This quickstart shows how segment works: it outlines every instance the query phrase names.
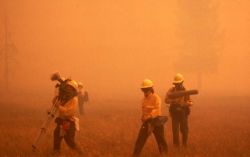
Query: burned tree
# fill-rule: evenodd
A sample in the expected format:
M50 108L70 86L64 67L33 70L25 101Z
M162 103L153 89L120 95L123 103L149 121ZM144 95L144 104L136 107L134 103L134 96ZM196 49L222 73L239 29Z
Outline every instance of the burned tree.
M13 61L13 56L17 51L17 49L15 45L12 41L10 35L7 18L7 16L5 16L4 21L4 35L3 46L0 50L0 54L1 58L0 59L3 61L4 65L4 71L3 75L5 83L4 81L4 85L5 89L7 92L9 89L9 85L10 73L10 65Z
M176 71L183 72L195 74L197 77L197 85L200 89L202 85L202 76L205 74L214 73L217 71L219 54L219 50L220 46L219 41L220 38L218 34L217 21L217 6L213 5L211 0L203 0L193 1L179 0L178 4L180 8L178 17L179 19L179 29L177 33L180 39L178 59L175 65Z

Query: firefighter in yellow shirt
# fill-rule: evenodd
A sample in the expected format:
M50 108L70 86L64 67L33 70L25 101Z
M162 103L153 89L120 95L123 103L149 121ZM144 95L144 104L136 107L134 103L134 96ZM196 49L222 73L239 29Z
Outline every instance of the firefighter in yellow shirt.
M154 92L153 86L153 82L149 79L145 79L142 84L141 90L142 90L144 94L144 98L142 102L142 115L141 119L142 121L142 125L139 132L135 146L133 154L134 157L139 156L144 145L147 139L151 133L153 133L156 139L160 153L164 155L167 154L168 148L165 138L164 131L164 124L167 120L167 116L161 116L161 100L159 96Z
M173 85L175 85L169 89L166 95L165 99L165 103L170 105L169 111L172 119L172 124L173 142L174 146L179 147L179 129L182 134L182 142L183 146L186 146L187 145L188 133L188 116L190 113L190 107L193 103L189 96L184 96L177 98L172 99L167 96L172 92L174 92L186 90L183 84L184 80L183 75L179 73L174 77Z
M77 110L78 100L77 96L78 92L78 86L76 81L69 79L66 80L62 81L62 83L58 86L58 90L59 92L54 99L54 101L59 101L58 106L57 104L58 110L58 116L55 120L55 121L57 125L54 131L54 149L55 153L60 153L60 148L62 139L64 139L67 145L71 148L76 150L80 153L82 152L81 148L76 144L75 139L75 135L76 129L80 129L76 122L79 120L75 116Z

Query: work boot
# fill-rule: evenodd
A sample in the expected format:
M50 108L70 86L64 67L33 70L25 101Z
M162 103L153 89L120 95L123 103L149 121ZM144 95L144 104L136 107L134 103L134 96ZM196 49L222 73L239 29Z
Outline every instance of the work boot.
M183 147L187 147L187 143L183 143Z
M75 148L72 148L80 155L84 155L84 152L82 148L78 143Z
M179 148L181 146L179 144L175 144L173 145L175 148Z
M160 157L167 157L168 156L168 152L166 151L162 152L161 151Z
M61 157L61 151L59 150L55 150L52 152L52 156L55 157Z

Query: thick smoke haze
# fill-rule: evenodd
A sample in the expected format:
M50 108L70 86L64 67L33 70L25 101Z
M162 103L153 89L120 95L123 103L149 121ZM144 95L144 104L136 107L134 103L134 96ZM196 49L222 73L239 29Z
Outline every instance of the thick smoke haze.
M5 46L5 24L7 23L9 42L14 42L18 52L8 54L10 59L9 64L9 92L18 93L36 93L40 95L52 95L54 84L48 79L54 71L59 71L63 76L72 78L83 83L93 99L97 98L114 99L124 99L141 97L140 86L141 82L145 77L154 80L156 90L163 96L170 86L174 75L178 72L183 73L187 88L200 88L201 94L224 95L249 95L250 83L250 38L250 12L250 2L246 0L203 0L200 8L194 1L189 4L185 4L180 0L169 1L163 0L154 1L150 0L107 1L57 0L0 0L0 48ZM181 62L192 63L192 57L185 59L180 60L180 56L188 49L192 56L197 50L195 45L199 45L199 51L204 50L209 57L210 52L206 52L211 45L217 48L211 50L218 56L212 60L208 58L205 62L212 63L216 60L216 69L205 73L206 68L202 67L203 61L192 65L200 67L202 75L202 86L198 86L196 73L187 67L183 69L175 65ZM1 52L0 59L0 83L2 92L7 92L4 88L5 80L4 71L5 65L4 58ZM206 39L202 37L208 32L217 38ZM186 44L184 48L181 44L186 43L194 43L192 49ZM192 26L198 29L195 34L190 33ZM206 26L202 23L200 19L206 22ZM215 28L210 30L208 26ZM198 23L196 20L199 14ZM204 54L198 56L204 57Z

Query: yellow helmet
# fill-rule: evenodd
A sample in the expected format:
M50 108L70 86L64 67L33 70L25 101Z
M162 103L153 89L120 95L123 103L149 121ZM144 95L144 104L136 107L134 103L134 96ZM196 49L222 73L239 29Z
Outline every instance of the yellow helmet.
M148 88L153 87L153 82L149 79L144 79L142 83L141 88Z
M184 80L184 78L182 74L178 73L177 73L174 78L173 84L174 83L175 84L182 83Z
M74 88L77 92L78 90L78 83L74 80L70 80L66 82L68 83L67 84Z

